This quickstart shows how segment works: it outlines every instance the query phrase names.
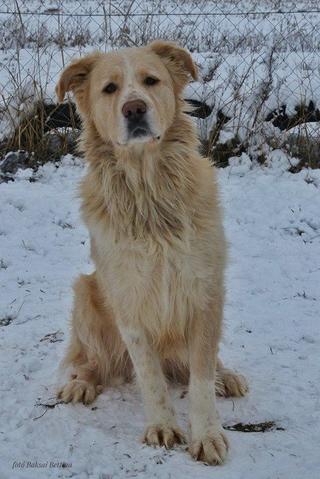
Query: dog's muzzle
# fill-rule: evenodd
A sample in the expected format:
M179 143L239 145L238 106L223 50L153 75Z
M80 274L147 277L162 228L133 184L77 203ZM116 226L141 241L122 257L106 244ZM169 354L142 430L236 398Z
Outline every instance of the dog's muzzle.
M127 127L129 139L133 139L151 135L151 131L146 118L147 106L144 101L140 100L133 100L125 103L122 108L122 113L125 118L127 122Z

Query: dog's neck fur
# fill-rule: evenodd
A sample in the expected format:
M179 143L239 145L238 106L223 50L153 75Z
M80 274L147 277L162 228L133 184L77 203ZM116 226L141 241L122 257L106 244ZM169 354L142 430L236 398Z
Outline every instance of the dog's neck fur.
M112 230L115 240L119 240L123 234L127 238L146 240L151 238L157 242L179 242L186 234L191 224L186 224L186 218L192 218L192 199L197 188L197 178L190 173L195 170L190 166L198 157L198 141L193 121L188 115L178 110L173 124L167 131L163 140L156 144L142 146L138 145L132 148L113 147L111 143L106 143L99 135L92 121L86 120L80 146L89 162L88 178L97 186L94 197L87 186L86 177L82 185L82 194L83 202L82 209L85 220L88 224L93 214L102 226ZM185 213L189 208L189 214Z

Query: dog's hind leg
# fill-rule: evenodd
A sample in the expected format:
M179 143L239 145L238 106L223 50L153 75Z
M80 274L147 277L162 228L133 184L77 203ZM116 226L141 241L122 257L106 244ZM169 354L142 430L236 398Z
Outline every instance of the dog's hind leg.
M74 403L80 401L86 404L90 404L103 389L102 383L100 384L94 363L87 362L80 365L73 364L73 369L74 371L71 375L70 379L58 392L58 398L66 403L70 402Z
M248 384L246 378L242 375L230 369L224 367L222 362L219 358L217 361L217 367L215 385L215 390L217 395L223 397L240 397L245 396L248 391ZM166 361L164 364L164 370L167 377L171 382L180 384L187 385L189 381L189 366L179 361Z
M240 397L245 396L248 391L248 384L246 379L243 375L239 374L232 370L224 367L222 362L219 358L217 362L216 387L216 391L217 395L225 397Z
M70 370L70 376L68 381L58 392L58 397L65 402L76 402L80 401L86 404L91 403L102 390L104 386L121 376L125 379L129 379L132 367L127 351L112 317L111 313L107 308L105 300L100 291L95 272L90 275L81 275L74 285L75 294L71 328L71 338L66 355L61 366Z

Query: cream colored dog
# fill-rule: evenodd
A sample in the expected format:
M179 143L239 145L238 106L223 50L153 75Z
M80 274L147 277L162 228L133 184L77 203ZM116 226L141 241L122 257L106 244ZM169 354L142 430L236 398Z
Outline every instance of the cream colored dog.
M242 396L247 390L245 379L224 367L217 357L223 315L224 291L225 243L214 172L207 159L200 156L194 122L186 113L187 107L181 96L183 89L191 77L196 79L197 71L189 52L170 42L156 41L146 47L125 49L110 53L95 53L73 62L64 70L56 89L59 100L63 100L66 92L72 91L83 121L82 148L89 166L81 187L83 218L90 232L92 256L96 269L93 274L80 277L76 283L71 338L64 364L72 369L71 380L58 392L63 401L82 401L86 404L92 402L105 385L111 384L117 378L130 379L134 369L142 392L147 420L144 439L147 444L171 446L184 442L184 436L178 426L169 396L165 377L179 381L189 381L191 440L189 450L193 457L211 464L221 464L229 448L216 411L215 388L223 395Z

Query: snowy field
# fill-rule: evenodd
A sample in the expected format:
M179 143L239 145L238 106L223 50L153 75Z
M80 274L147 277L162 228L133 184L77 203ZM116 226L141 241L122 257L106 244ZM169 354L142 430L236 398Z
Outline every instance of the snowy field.
M193 462L183 447L169 451L149 448L139 443L144 424L141 399L135 385L124 385L117 389L107 389L91 406L55 404L54 392L56 371L68 339L68 321L72 300L71 283L79 273L91 271L88 236L79 219L76 189L83 172L81 161L66 157L59 168L48 163L35 174L27 170L18 174L15 181L0 185L0 245L0 349L1 367L0 436L1 442L0 479L41 478L114 479L118 478L205 479L318 479L320 468L319 445L320 441L319 362L320 332L319 326L320 276L320 170L304 170L295 175L286 172L284 166L286 160L281 152L273 152L268 168L252 167L248 156L231 161L232 166L218 171L231 259L227 273L227 300L225 310L225 330L222 356L227 364L247 375L251 387L249 396L240 400L220 399L218 405L223 425L275 421L275 430L262 433L227 432L231 447L226 465L215 468ZM172 388L180 424L186 429L188 398L183 388ZM27 466L37 461L38 467Z
M52 478L101 479L133 478L190 479L320 479L320 379L319 362L320 340L319 316L320 310L320 170L304 169L295 175L286 171L299 160L285 153L288 136L265 121L267 115L285 103L288 115L294 114L297 105L303 104L319 110L320 81L319 0L221 0L214 2L207 0L124 0L120 2L61 0L3 0L0 10L0 138L5 137L19 115L37 98L54 99L54 88L61 68L73 58L98 48L103 50L146 43L155 38L173 39L189 48L200 69L201 79L188 87L185 97L203 100L212 108L211 116L198 122L200 135L206 139L222 113L231 118L219 132L219 142L223 144L237 135L247 147L241 157L230 159L228 167L218 171L226 231L230 245L230 261L227 272L227 296L222 356L226 364L247 376L250 386L249 396L242 399L219 399L218 406L231 446L226 464L216 468L193 462L184 446L170 451L149 448L139 442L144 426L142 404L138 388L133 384L105 390L91 406L60 404L55 397L56 373L68 340L68 324L72 303L72 282L81 273L91 272L88 235L79 218L77 188L84 171L83 161L67 155L58 166L47 164L37 171L19 170L13 182L0 184L0 479L48 479ZM171 387L181 427L188 429L188 395L185 388ZM261 423L273 420L275 426L267 432L238 432L231 429L236 423ZM320 121L307 127L307 138L320 142ZM265 167L250 161L262 153L265 157ZM300 136L300 127L289 132Z
M97 0L82 2L75 0L20 0L18 10L14 2L6 0L0 12L0 123L2 110L6 115L9 104L12 113L25 108L25 104L40 96L55 100L54 88L62 68L73 58L96 49L105 50L128 46L143 45L156 38L173 39L190 49L200 69L201 81L192 83L187 90L186 97L205 101L212 109L211 115L201 126L201 136L207 137L220 112L232 118L228 126L228 138L238 135L242 141L261 124L269 113L285 104L287 114L293 115L297 106L302 104L308 106L311 100L313 109L319 108L320 82L319 60L320 56L319 36L320 22L319 2L315 0L286 1L272 0L221 0L214 2L207 0L194 1L170 0L123 0L119 2L104 2Z

